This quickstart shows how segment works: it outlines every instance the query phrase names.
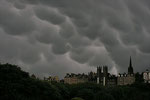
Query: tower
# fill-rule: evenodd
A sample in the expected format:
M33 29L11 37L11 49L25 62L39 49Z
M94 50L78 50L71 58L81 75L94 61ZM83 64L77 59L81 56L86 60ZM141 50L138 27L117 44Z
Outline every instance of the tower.
M103 66L103 70L104 76L107 76L108 72L108 67L107 66Z
M103 67L98 66L97 69L97 84L100 84L104 86L107 85L108 75L108 67L106 66L101 66Z
M99 65L97 68L97 84L100 84L101 82L101 74L102 76L101 67Z
M133 73L132 60L130 55L130 60L128 70L128 74L133 74Z
M107 85L108 73L108 67L107 66L103 66L103 86Z
M99 65L97 68L97 76L100 77L101 73L101 67Z

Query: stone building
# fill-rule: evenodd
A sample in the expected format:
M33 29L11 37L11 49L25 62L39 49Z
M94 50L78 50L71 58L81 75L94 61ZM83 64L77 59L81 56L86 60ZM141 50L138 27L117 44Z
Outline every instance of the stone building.
M66 76L64 78L64 83L73 84L83 83L87 82L91 82L103 85L104 86L108 86L123 85L133 84L135 81L135 76L133 70L131 57L130 56L130 61L128 69L128 73L120 74L118 76L112 75L109 73L108 72L108 67L106 66L98 66L97 69L97 73L93 72L89 72L88 75L84 74L73 74L75 73L70 74L66 74ZM147 73L146 75L145 73L145 79L147 79L146 77L148 77L148 76L146 76L147 75L148 75ZM150 74L149 73L149 79L150 78Z
M126 85L133 84L135 81L135 76L133 70L132 61L130 56L130 61L128 69L128 73L126 74L127 73L121 74L119 74L117 78L117 85Z
M150 83L150 71L148 69L144 72L143 73L143 78L145 83Z
M117 77L114 75L110 75L112 74L108 73L108 67L107 66L99 67L101 66L97 67L97 84L100 84L104 86L108 85L112 86L113 85L117 85Z
M134 83L135 82L135 78L134 74L129 74L123 73L125 74L119 74L117 78L117 85L129 85Z
M47 78L44 77L44 80L51 82L59 82L59 77L57 76L50 76Z
M70 75L68 72L64 78L64 83L71 84L75 84L88 82L88 76L84 74L77 74L71 73Z
M80 83L91 82L103 85L105 86L106 85L112 85L110 86L115 85L117 85L117 77L114 75L110 75L112 74L108 73L108 67L106 66L102 66L104 67L97 67L97 73L93 72L89 72L88 75L84 74L73 74L75 73L70 74L66 74L66 76L64 78L64 83L71 84L76 84Z

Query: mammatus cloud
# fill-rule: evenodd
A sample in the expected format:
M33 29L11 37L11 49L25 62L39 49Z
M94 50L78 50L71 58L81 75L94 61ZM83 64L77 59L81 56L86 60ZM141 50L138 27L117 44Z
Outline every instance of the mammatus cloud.
M1 0L0 3L0 58L1 62L8 62L17 64L21 66L25 70L35 74L41 77L51 75L59 75L60 77L64 76L66 72L87 72L91 70L95 70L97 65L108 65L111 72L114 73L119 72L123 72L127 71L130 55L133 59L133 63L135 71L143 71L147 68L149 68L150 62L149 63L150 55L150 49L149 45L150 41L150 2L147 0L110 0L69 0Z

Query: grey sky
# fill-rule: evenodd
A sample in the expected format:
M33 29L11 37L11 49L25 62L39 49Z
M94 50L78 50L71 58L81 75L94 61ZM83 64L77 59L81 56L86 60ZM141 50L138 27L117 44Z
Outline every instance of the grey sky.
M140 72L146 69L150 68L150 5L150 1L146 0L0 0L0 61L3 63L7 62L15 64L21 66L23 70L28 71L37 75L41 77L51 75L58 75L62 78L67 72L72 72L79 73L88 72L91 70L95 71L96 65L108 65L109 69L112 73L122 72L126 72L128 65L129 61L129 57L132 56L133 64L135 70Z

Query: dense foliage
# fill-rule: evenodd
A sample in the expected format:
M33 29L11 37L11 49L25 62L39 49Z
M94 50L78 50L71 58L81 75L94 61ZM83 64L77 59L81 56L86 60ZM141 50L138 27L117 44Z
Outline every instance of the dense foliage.
M92 83L87 83L81 84L71 85L60 83L51 83L41 80L31 77L28 73L23 71L18 67L16 65L6 64L0 64L0 100L48 100L142 100L150 100L150 85L148 84L140 83L138 82L132 85L126 86L105 87Z

